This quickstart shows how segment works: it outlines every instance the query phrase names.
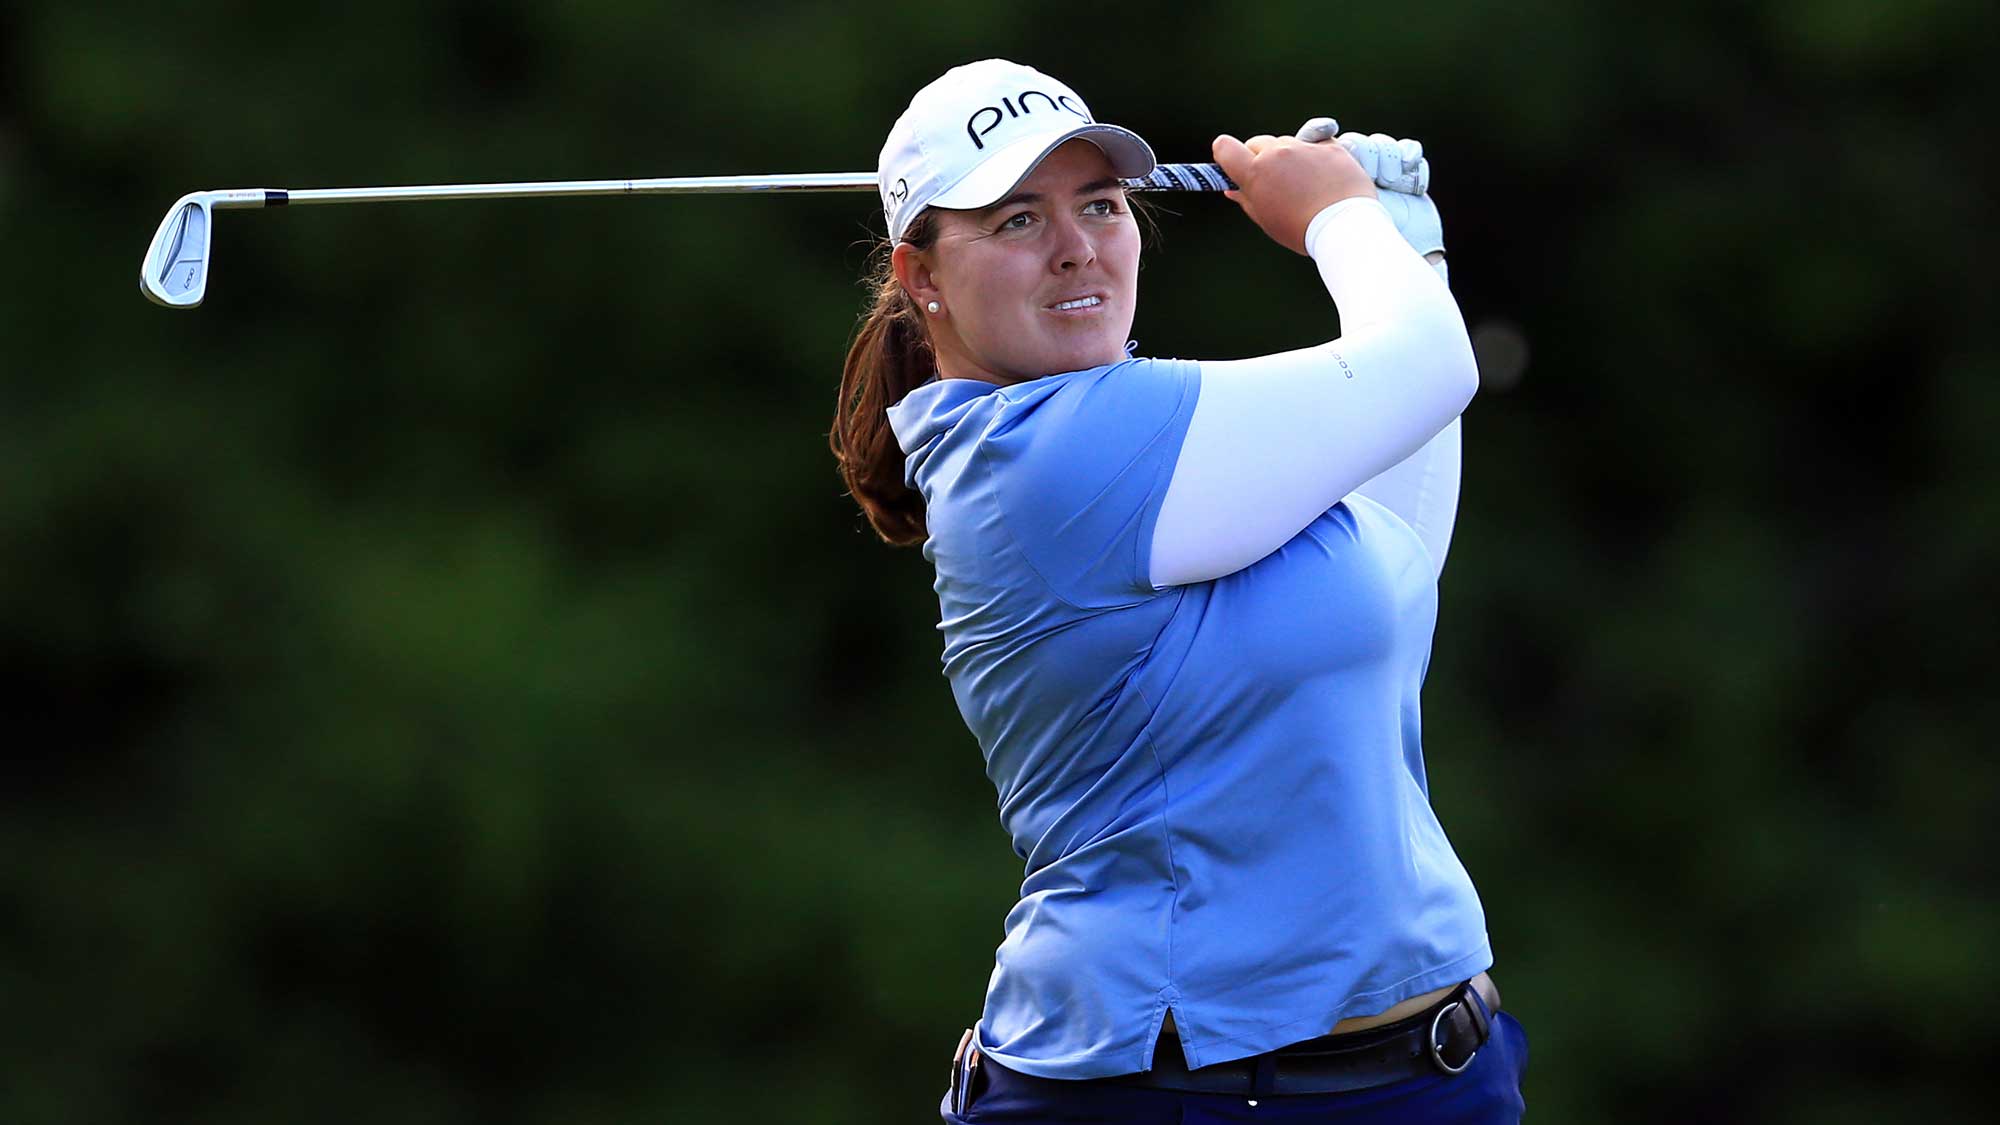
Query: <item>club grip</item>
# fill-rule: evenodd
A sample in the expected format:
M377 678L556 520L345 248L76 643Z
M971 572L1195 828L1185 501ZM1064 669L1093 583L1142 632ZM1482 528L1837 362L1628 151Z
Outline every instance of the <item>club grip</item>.
M1235 189L1237 185L1227 177L1219 166L1211 163L1191 164L1163 164L1156 164L1154 171L1145 177L1125 181L1127 189L1138 191L1161 190L1218 192Z

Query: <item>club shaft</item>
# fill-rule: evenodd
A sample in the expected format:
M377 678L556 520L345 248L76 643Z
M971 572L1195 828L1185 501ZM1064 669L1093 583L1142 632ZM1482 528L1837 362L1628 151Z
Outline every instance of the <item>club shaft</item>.
M741 176L712 176L624 180L560 181L315 189L237 189L215 193L213 208L223 210L295 205L587 196L833 192L877 191L877 180L872 172ZM1125 181L1131 190L1222 191L1234 186L1214 164L1160 164L1148 178Z
M147 298L159 304L184 309L199 306L207 289L212 248L212 211L318 204L588 196L877 191L877 180L871 172L752 176L719 176L629 180L561 181L317 189L241 188L191 192L177 201L160 223L141 263L140 285ZM1235 187L1216 165L1208 164L1160 164L1145 178L1123 181L1128 190L1225 191Z

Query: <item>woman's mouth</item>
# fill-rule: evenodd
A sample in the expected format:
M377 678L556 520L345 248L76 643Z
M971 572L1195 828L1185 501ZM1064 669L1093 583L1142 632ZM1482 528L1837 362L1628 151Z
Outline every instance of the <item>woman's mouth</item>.
M1059 302L1047 307L1053 311L1062 312L1074 312L1092 310L1102 306L1103 300L1101 296L1094 294Z

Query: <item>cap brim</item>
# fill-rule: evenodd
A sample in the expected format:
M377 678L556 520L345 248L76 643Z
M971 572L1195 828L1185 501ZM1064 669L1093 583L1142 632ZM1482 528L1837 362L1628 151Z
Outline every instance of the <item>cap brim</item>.
M999 150L958 181L928 201L928 206L949 209L975 209L988 206L1005 197L1053 151L1069 141L1081 138L1095 145L1107 158L1115 175L1128 180L1143 177L1153 172L1157 161L1149 145L1134 132L1112 125L1091 122L1056 135L1028 137Z

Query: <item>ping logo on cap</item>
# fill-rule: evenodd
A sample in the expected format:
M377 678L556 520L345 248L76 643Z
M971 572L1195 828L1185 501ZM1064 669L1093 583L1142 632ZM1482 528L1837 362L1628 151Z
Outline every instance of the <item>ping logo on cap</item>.
M1026 90L1009 97L1002 96L1001 106L985 105L973 112L966 120L966 131L976 149L984 149L983 137L1008 120L1028 115L1035 109L1029 99L1039 97L1043 99L1048 110L1066 111L1075 115L1086 123L1095 120L1068 94L1052 94L1039 90ZM980 123L990 114L990 119Z
M954 67L919 90L889 132L877 163L877 183L891 240L901 240L917 215L929 208L973 209L990 205L1026 177L1046 155L1069 139L1084 138L1103 152L1116 175L1127 179L1145 176L1156 167L1151 149L1131 131L1097 121L1080 95L1058 79L1005 59L986 59Z

